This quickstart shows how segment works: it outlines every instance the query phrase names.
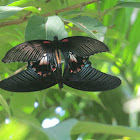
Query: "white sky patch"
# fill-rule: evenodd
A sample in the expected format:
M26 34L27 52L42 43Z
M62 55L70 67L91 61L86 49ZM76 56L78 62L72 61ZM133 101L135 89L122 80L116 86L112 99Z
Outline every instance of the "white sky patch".
M137 56L140 55L140 41L136 49L136 54Z
M138 8L134 8L132 14L131 13L131 18L130 21L132 25L135 21L136 20L139 9Z
M9 124L10 123L10 119L8 118L5 119L5 124Z
M140 87L139 85L137 93L137 97L130 100L125 103L123 109L124 107L124 111L128 113L140 112Z
M58 124L60 121L58 118L55 117L51 119L49 118L47 118L43 120L42 125L43 128L47 128L52 127Z
M13 138L13 135L12 135L8 138L11 139Z
M131 100L126 102L124 105L124 107L123 107L125 112L128 113L140 112L140 97L136 97L138 98L132 99Z
M55 113L60 115L61 116L65 115L65 110L62 109L62 107L58 107L55 109Z
M40 105L39 104L38 102L34 102L34 108L36 108Z
M77 140L84 140L81 138L77 138Z

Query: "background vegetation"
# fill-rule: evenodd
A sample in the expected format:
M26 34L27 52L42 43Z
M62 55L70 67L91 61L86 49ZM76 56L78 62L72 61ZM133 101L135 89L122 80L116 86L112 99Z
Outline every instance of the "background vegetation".
M51 88L42 91L29 93L13 93L0 89L0 140L6 140L10 139L17 140L83 140L91 139L100 140L114 140L118 139L127 140L139 140L140 138L139 120L140 100L139 96L140 92L140 82L139 78L140 74L140 12L139 13L140 4L139 0L99 0L47 0L0 0L0 60L1 60L9 49L27 40L38 39L52 39L53 35L57 33L60 38L67 37L67 31L69 36L90 36L103 41L110 48L110 53L102 53L89 57L93 67L106 73L114 75L121 78L122 82L121 86L110 91L100 92L83 92L66 86L60 91L57 85ZM25 63L17 63L5 64L0 62L0 80L4 79L20 70L25 68ZM66 31L63 31L63 21L65 25ZM59 124L55 126L58 122Z

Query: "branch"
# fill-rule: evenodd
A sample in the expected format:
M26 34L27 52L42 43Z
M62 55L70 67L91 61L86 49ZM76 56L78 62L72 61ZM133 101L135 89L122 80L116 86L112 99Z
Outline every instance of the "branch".
M26 17L32 13L33 12L30 12L24 15L24 16L19 19L11 21L3 22L0 23L0 27L4 27L5 26L18 24L22 23L28 20L29 18Z
M90 0L92 1L82 3L75 5L65 8L59 9L61 10L56 10L55 12L56 16L58 13L69 11L73 9L79 8L92 3L98 2L98 0ZM47 14L42 15L44 16L49 16L53 14L51 13L47 13Z
M75 5L65 8L64 8L57 10L54 12L56 15L62 12L70 11L70 10L82 7L83 6L93 3L98 2L98 0L90 0L92 1L82 3ZM27 21L29 18L26 17L32 13L30 12L28 13L21 18L16 20L11 21L3 22L0 23L0 27L4 27L5 26L19 24ZM48 13L47 13L41 16L45 17L53 15L54 14L50 12Z

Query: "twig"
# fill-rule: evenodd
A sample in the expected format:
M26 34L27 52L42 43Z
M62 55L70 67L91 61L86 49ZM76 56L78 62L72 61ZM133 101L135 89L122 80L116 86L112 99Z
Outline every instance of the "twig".
M69 11L73 9L79 8L92 3L98 2L98 0L90 0L92 1L82 3L75 5L65 8L58 10L55 11L56 15L57 14L61 12Z
M100 21L102 21L100 10L99 0L97 2L97 6L99 17Z
M14 72L12 75L14 75L20 72L26 68L27 66L27 64L25 65Z
M59 9L61 10L56 10L55 12L56 16L58 13L69 11L73 9L79 8L89 4L97 2L99 0L90 0L92 1L82 3L75 5L65 8ZM44 14L43 16L46 16L44 17L49 16L53 14L49 12L49 13Z
M93 3L98 2L98 0L90 0L92 1L82 3L75 5L65 8L63 8L59 10L57 10L54 12L56 15L62 12L70 11L70 10L82 7L83 6ZM26 17L31 14L29 13L28 13L19 19L11 21L3 22L0 23L0 27L2 27L10 25L19 24L27 21L29 18ZM47 13L43 15L41 15L45 17L50 16L54 14L50 12L48 13Z
M107 9L105 9L105 10L101 15L102 18L108 13L114 10L121 8L122 7L117 6Z
M109 27L107 28L110 29L111 29L115 27L116 25L115 24Z

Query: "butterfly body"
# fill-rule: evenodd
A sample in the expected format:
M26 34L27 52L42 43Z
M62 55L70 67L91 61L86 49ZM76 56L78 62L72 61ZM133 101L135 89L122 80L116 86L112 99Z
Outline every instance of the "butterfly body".
M50 87L58 83L60 89L63 88L63 84L64 84L73 88L86 91L100 91L109 90L117 87L121 84L121 80L119 78L101 72L91 67L91 63L89 60L89 56L97 53L104 52L108 52L109 50L107 46L103 43L95 39L88 37L84 37L80 36L70 37L59 40L57 36L54 36L54 41L46 40L36 40L28 41L18 45L7 52L5 56L1 61L5 63L16 62L27 62L28 64L27 69L15 75L1 81L0 82L0 88L10 91L17 92L29 92L42 90ZM62 53L65 59L65 64L64 71L62 74L62 64L61 55Z

